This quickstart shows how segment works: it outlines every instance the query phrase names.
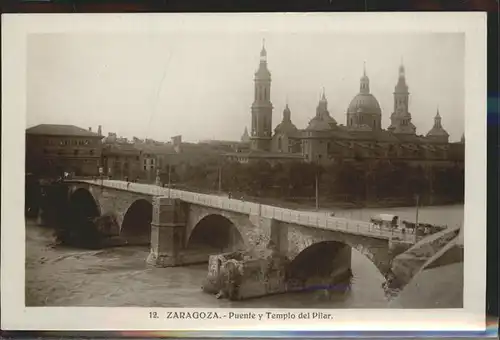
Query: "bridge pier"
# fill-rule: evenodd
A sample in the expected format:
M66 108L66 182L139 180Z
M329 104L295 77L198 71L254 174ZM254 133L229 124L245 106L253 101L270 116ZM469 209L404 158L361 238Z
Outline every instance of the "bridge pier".
M182 249L186 223L186 217L180 200L161 196L153 197L153 210L151 226L151 244L150 253L147 260L148 264L158 267L165 267L178 266L183 264L181 253Z

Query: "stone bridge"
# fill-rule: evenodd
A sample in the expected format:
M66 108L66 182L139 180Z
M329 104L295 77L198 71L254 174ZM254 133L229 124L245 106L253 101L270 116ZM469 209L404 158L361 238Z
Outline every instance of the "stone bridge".
M84 234L88 237L88 229L93 229L90 235L104 235L118 238L122 244L149 244L151 249L148 262L157 266L175 266L207 262L209 255L235 250L266 249L270 246L288 259L299 275L313 275L309 272L321 267L350 268L351 249L355 249L367 257L386 278L389 274L393 258L414 244L414 236L395 231L376 228L369 222L333 217L323 213L291 210L232 199L225 196L208 195L142 184L108 180L80 181L64 181L65 197L61 199L68 203L63 207L69 217L65 227L75 232L77 238Z

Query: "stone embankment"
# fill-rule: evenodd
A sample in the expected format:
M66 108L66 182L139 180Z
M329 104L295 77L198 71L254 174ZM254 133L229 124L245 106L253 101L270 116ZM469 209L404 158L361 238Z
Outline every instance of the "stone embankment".
M397 285L401 288L405 286L421 271L425 268L429 268L452 263L463 262L463 247L459 242L460 227L451 227L425 238L420 241L403 253L395 257L392 263L392 271L397 281Z

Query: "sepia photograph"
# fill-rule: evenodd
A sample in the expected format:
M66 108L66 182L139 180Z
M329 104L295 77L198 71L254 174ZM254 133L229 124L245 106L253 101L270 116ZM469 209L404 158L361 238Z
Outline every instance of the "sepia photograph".
M482 145L485 136L469 131L474 115L469 112L466 72L467 35L462 31L387 30L311 30L293 26L265 29L256 24L240 31L231 29L232 22L205 30L200 26L179 25L174 29L103 30L42 31L25 34L25 89L24 148L16 151L24 166L24 225L11 226L24 231L24 283L24 307L134 307L169 308L179 314L201 308L226 309L229 320L250 318L246 310L315 310L311 319L332 319L329 310L396 309L465 309L465 234L473 227L484 233L485 226L467 222L466 173L473 167L485 168L485 164L471 164L465 154L470 138L480 139L473 146ZM282 319L280 312L267 318Z

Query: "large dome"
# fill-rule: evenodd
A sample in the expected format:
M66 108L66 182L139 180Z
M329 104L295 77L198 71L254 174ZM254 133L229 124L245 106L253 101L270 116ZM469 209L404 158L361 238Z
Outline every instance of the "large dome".
M352 100L348 108L347 113L372 113L381 114L381 109L379 104L376 98L372 94L368 93L358 93Z

